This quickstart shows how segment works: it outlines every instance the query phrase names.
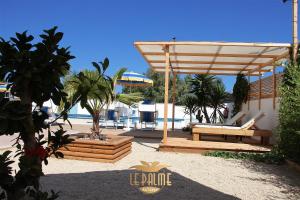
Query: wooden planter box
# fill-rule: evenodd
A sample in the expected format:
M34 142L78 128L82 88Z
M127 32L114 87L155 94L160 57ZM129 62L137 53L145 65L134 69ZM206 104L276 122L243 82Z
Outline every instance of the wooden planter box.
M113 163L121 159L127 155L131 152L131 148L132 142L133 137L123 136L107 135L107 140L104 141L100 140L80 139L76 139L70 144L64 147L59 150L64 154L64 158L70 159L101 162Z

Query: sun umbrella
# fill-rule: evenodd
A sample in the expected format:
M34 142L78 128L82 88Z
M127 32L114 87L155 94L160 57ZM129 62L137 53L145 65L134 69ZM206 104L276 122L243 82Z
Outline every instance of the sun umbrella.
M140 87L149 86L153 86L153 80L152 80L148 78L144 75L138 73L132 72L125 72L122 76L117 82L117 84L125 86L133 86Z
M5 84L1 84L0 82L0 92L7 92L7 85Z
M131 87L142 87L153 86L153 80L152 80L148 78L144 75L138 73L132 72L124 72L122 76L117 82L117 84L124 86L129 86L131 91ZM129 128L130 123L129 119L130 117L128 113L127 124L127 130L130 130L130 126Z

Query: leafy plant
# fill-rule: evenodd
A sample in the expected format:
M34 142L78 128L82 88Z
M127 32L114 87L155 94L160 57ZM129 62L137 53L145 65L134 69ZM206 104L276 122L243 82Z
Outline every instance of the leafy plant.
M201 110L203 113L207 123L210 123L210 118L207 111L207 106L208 108L210 99L209 95L211 94L211 90L214 84L215 80L215 76L210 75L206 74L197 74L199 75L195 75L193 79L191 81L191 90L190 92L195 94L197 96L198 100L198 105Z
M100 136L100 128L99 123L100 119L100 115L104 108L110 104L115 100L122 102L130 106L134 103L140 101L142 98L139 93L127 94L115 94L115 87L117 80L121 78L122 74L127 70L124 68L120 69L112 78L104 74L109 66L109 61L107 57L103 61L98 63L94 62L92 63L96 70L84 70L78 74L74 74L68 77L65 82L65 87L68 94L68 98L72 101L76 98L81 97L80 103L81 107L86 109L91 114L93 121L92 132L91 137L94 138Z
M1 199L21 199L27 196L37 199L56 199L57 193L50 194L40 191L39 182L40 177L43 176L42 163L48 164L47 158L52 155L59 157L64 156L57 150L71 141L62 129L56 131L50 132L49 127L52 122L46 123L48 115L41 109L45 101L52 100L56 106L65 101L65 107L59 117L67 118L67 113L71 106L67 101L63 85L61 80L68 72L70 68L69 61L75 57L69 53L69 48L62 47L59 45L64 33L56 31L57 27L45 31L40 35L41 41L34 44L32 42L34 37L26 32L18 33L8 41L0 37L0 78L8 83L8 87L17 100L0 99L0 135L16 135L16 139L15 146L17 150L15 156L19 156L19 169L13 177L10 165L12 162L10 156L11 152L6 152L0 155L0 187L5 191L0 195ZM48 139L44 139L43 129L49 130ZM33 103L37 106L32 108ZM45 147L46 142L50 145Z
M280 92L281 100L280 98L279 121L279 126L278 130L279 140L279 146L287 157L288 158L297 162L300 163L300 133L299 135L300 127L300 69L300 65L295 65L292 61L284 70L283 79L280 88Z
M218 120L218 116L222 122L223 118L223 114L220 110L225 107L225 102L228 100L229 96L225 89L225 85L223 84L222 80L210 75L206 74L198 74L200 75L195 75L195 77L191 79L191 88L190 92L195 95L196 95L197 99L197 101L198 109L203 113L207 123L216 123ZM213 108L213 111L210 116L207 111L208 106L209 107Z
M123 87L122 93L128 94L129 93L139 93L146 99L154 101L158 103L163 103L164 101L164 89L164 74L161 74L154 71L150 68L149 68L145 74L145 76L152 80L153 80L153 86L151 87L131 87L127 86ZM183 99L185 94L189 93L190 87L190 85L191 75L187 75L182 78L181 76L176 75L175 104L178 105L183 105ZM172 102L173 84L173 75L170 76L169 87L169 97L168 102Z
M219 157L226 159L234 159L247 160L251 160L257 162L262 162L270 164L278 164L276 165L283 164L284 162L285 157L284 155L278 148L274 148L272 151L265 153L255 153L235 152L231 152L219 151L209 152L205 154L206 156Z
M185 114L188 114L190 118L190 125L192 122L192 114L194 114L198 109L198 99L196 95L192 94L188 94L184 96L183 100L183 104L185 107L185 111L184 109Z
M221 80L217 79L216 80L211 89L211 91L209 95L209 106L214 109L210 117L212 123L216 123L218 119L218 115L220 119L220 121L224 121L224 117L222 112L221 111L222 108L225 108L225 103L228 98L228 94L225 89L225 86Z
M10 187L9 186L13 184L14 180L14 178L12 174L12 168L10 165L15 161L10 160L9 156L11 152L12 151L5 151L4 153L0 155L0 178L1 176L0 183L0 187L1 185L2 189L6 189ZM4 195L4 191L3 194L1 194L0 195Z
M249 89L250 89L250 86L244 74L238 74L236 78L236 80L235 84L233 88L233 92L232 97L233 95L234 104L233 109L232 116L236 115L242 108L242 104L247 102Z
M116 100L117 100L123 103L128 105L130 107L136 103L144 99L143 98L143 97L141 93L131 93L127 94L121 93L123 94L116 94Z
M99 63L93 62L93 66L97 69L93 71L89 70L82 71L78 74L74 74L68 78L65 82L65 87L68 94L69 101L73 101L79 97L81 97L80 104L82 108L86 108L88 112L92 115L93 120L93 124L92 131L94 136L99 134L99 128L100 113L105 104L114 98L113 91L113 81L110 77L105 75L106 70L109 66L109 62L107 58L103 60L105 61Z

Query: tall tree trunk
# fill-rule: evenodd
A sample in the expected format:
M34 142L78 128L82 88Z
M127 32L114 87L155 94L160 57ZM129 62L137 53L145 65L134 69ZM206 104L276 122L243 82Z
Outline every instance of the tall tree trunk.
M93 127L92 129L94 136L99 135L100 131L100 127L99 124L100 120L100 116L99 112L95 112L92 116L93 120Z
M28 150L32 150L36 148L37 144L36 140L35 139L35 127L33 122L32 113L32 107L31 90L29 85L27 84L26 83L27 86L23 96L20 97L22 106L24 106L25 109L26 107L26 112L28 117L25 119L23 124L24 126L24 131L25 132L21 133L21 139L23 140L24 144L24 148Z
M206 120L206 123L210 123L210 119L208 114L206 106L203 106L203 110L204 116Z
M23 176L31 176L31 182L27 182L25 186L23 187L29 186L33 186L37 191L39 188L39 179L42 173L42 160L36 155L38 144L35 137L35 126L33 121L32 112L32 106L31 91L29 86L28 85L28 89L24 96L20 97L21 101L20 103L26 108L27 118L25 118L23 122L24 129L25 130L20 133L21 139L22 139L24 144L25 156L29 156L27 157L34 162L32 166L33 167L29 169L28 170L26 165L21 165L20 170L26 171L25 172L25 174L20 175ZM21 183L16 183L19 184L23 184ZM32 158L35 157L37 158Z
M28 116L24 121L24 132L21 133L21 139L23 140L24 144L24 148L28 150L36 149L37 143L35 139L35 130L33 122L31 107L31 105L27 105L26 107L28 107L27 110Z
M37 154L38 144L35 137L35 133L31 109L32 109L30 104L30 116L26 119L24 121L25 130L24 131L20 133L21 138L24 144L25 156L29 160L33 161L30 168L29 167L25 165L21 165L20 170L26 173L24 174L20 174L20 176L26 178L26 176L30 182L26 182L25 184L24 183L22 178L20 178L16 181L16 185L22 184L24 184L23 186L18 188L21 190L12 192L14 193L11 199L15 199L18 194L22 193L27 186L32 186L37 190L39 190L39 185L40 177L42 173L42 162L41 158ZM28 178L30 176L32 178Z
M214 109L212 117L212 123L216 123L217 121L217 108L214 108Z

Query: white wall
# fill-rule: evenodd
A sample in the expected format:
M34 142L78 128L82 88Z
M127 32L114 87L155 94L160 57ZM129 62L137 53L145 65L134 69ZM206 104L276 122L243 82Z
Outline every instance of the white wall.
M175 119L184 119L184 120L186 123L185 124L189 123L190 119L188 118L190 117L189 114L185 114L184 109L185 111L185 107L183 106L175 106ZM157 103L156 106L156 111L157 109L158 114L157 118L164 118L164 104L162 103ZM154 105L149 105L139 104L139 108L140 110L144 110L144 107L147 107L152 106L152 108L148 110L155 110ZM168 118L172 118L172 105L170 102L168 105ZM213 110L213 109L208 107L207 109L208 113L209 117L210 116ZM194 113L192 116L192 121L194 122L198 122ZM231 104L226 104L229 109L232 107ZM203 123L205 123L205 119L203 116ZM224 111L222 110L221 110L222 112Z
M273 99L271 98L267 98L265 99L261 99L261 111L265 113L265 116L258 121L256 125L261 129L271 130L273 131L278 125L279 120L278 119L279 102L279 98L276 98L276 107L274 111L273 106ZM250 108L248 111L248 103L244 104L243 105L242 110L247 113L247 115L244 119L244 121L245 121L252 117L258 112L259 112L258 105L258 100L254 100L250 101Z
M138 106L139 107L133 107L130 109L135 110L134 114L130 115L133 117L139 117L139 110L142 111L154 111L156 110L158 114L157 118L164 118L164 104L162 103L157 103L156 105L152 104L150 105L146 104L142 104L142 102L140 102ZM184 113L185 108L183 107L185 106L175 106L175 119L182 119L184 120L179 123L180 122L175 122L176 128L180 128L184 127L188 125L190 120L189 118L190 116L189 115ZM109 109L113 109L116 107L124 107L125 110L128 109L128 106L124 104L118 102L114 102L113 104L109 106ZM89 115L88 111L85 109L81 108L81 106L77 104L77 114ZM171 119L172 117L172 103L168 104L168 118ZM44 105L49 107L56 111L56 106L52 103L49 101L44 104ZM71 119L79 123L85 123L89 120L87 119ZM192 117L192 121L194 122L198 122L198 121L193 113ZM212 113L213 109L209 108L207 108L208 113L209 115ZM230 111L231 109L232 105L228 104L227 103L227 108L228 106ZM172 122L169 122L167 126L171 127ZM127 116L126 112L124 110L124 114L121 115ZM205 123L205 119L203 116L203 123Z

